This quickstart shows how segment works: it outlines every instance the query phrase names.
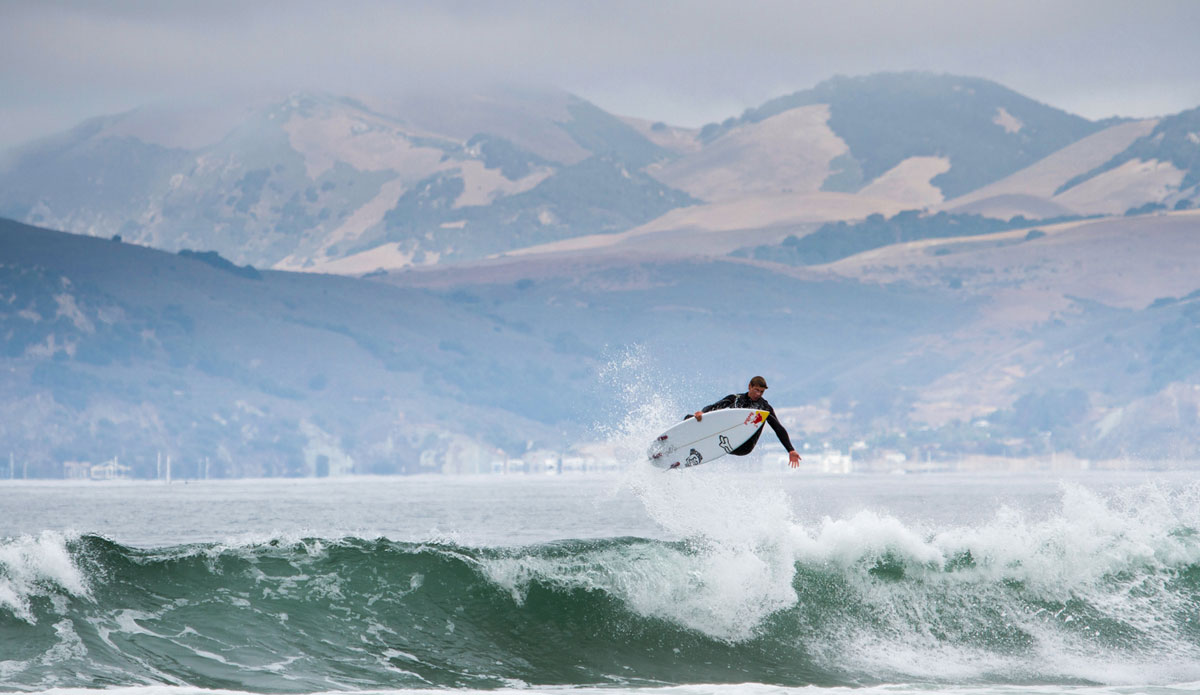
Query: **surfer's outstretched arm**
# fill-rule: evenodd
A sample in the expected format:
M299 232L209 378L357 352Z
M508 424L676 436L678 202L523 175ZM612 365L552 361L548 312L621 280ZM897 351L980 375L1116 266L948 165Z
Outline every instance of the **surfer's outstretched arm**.
M789 455L789 463L790 467L794 468L798 467L801 457L790 442L790 438L786 430L774 412L773 408L771 408L766 422L772 427L780 442L785 448Z

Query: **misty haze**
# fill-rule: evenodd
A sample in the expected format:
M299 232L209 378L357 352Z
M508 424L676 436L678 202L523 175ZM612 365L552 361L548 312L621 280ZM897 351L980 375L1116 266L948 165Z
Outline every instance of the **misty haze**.
M1200 79L1200 4L1185 2L840 3L426 2L94 3L67 0L0 5L0 690L55 695L98 688L134 695L470 692L639 693L1014 693L1197 692L1200 675Z

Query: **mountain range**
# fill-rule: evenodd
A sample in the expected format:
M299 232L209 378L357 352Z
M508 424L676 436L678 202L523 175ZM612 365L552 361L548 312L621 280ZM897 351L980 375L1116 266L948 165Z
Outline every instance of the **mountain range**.
M487 461L537 448L565 452L597 438L639 404L687 411L737 389L751 372L770 376L770 396L798 442L944 461L965 455L1030 456L1056 451L1101 461L1130 457L1160 460L1196 457L1200 431L1200 282L1195 271L1200 231L1200 109L1158 119L1094 122L1045 106L985 79L908 73L834 79L705 128L689 129L609 114L583 99L555 91L479 95L425 94L373 100L306 94L254 103L149 108L89 121L69 132L6 153L0 173L0 309L4 394L0 443L41 475L58 475L62 461L116 455L151 477L160 456L215 462L218 476L479 470Z
M929 208L968 211L994 217L1117 214L1145 205L1194 205L1198 198L1200 109L1152 120L1095 122L1046 106L987 80L921 73L893 73L854 78L835 78L697 131L620 117L568 93L522 91L488 95L424 94L370 101L314 93L258 102L148 108L87 121L68 133L18 148L0 166L0 216L65 231L122 239L174 251L188 248L215 251L235 262L265 268L350 273L470 260L525 250L617 242L627 236L669 238L691 230L712 231L717 251L731 234L774 242L780 228Z

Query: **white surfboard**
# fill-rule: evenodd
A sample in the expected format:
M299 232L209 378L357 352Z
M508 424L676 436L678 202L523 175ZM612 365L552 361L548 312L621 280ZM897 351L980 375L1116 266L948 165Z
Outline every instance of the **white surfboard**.
M761 410L737 408L716 410L703 414L703 419L699 421L691 417L668 429L652 443L647 453L649 461L655 466L666 469L690 467L709 462L734 451L763 427L769 413Z

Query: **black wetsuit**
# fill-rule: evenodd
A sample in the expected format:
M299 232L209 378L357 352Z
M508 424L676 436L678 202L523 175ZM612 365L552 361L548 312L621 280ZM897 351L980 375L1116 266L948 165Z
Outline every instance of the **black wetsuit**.
M763 397L753 401L747 393L731 394L717 402L702 408L701 412L705 413L716 410L731 408L745 408L768 411L767 422L775 432L781 443L789 453L794 450L787 432L777 417L771 405ZM756 445L762 431L761 427L749 440L730 453L734 455L743 456L751 452ZM687 415L684 419L695 417L692 415Z

